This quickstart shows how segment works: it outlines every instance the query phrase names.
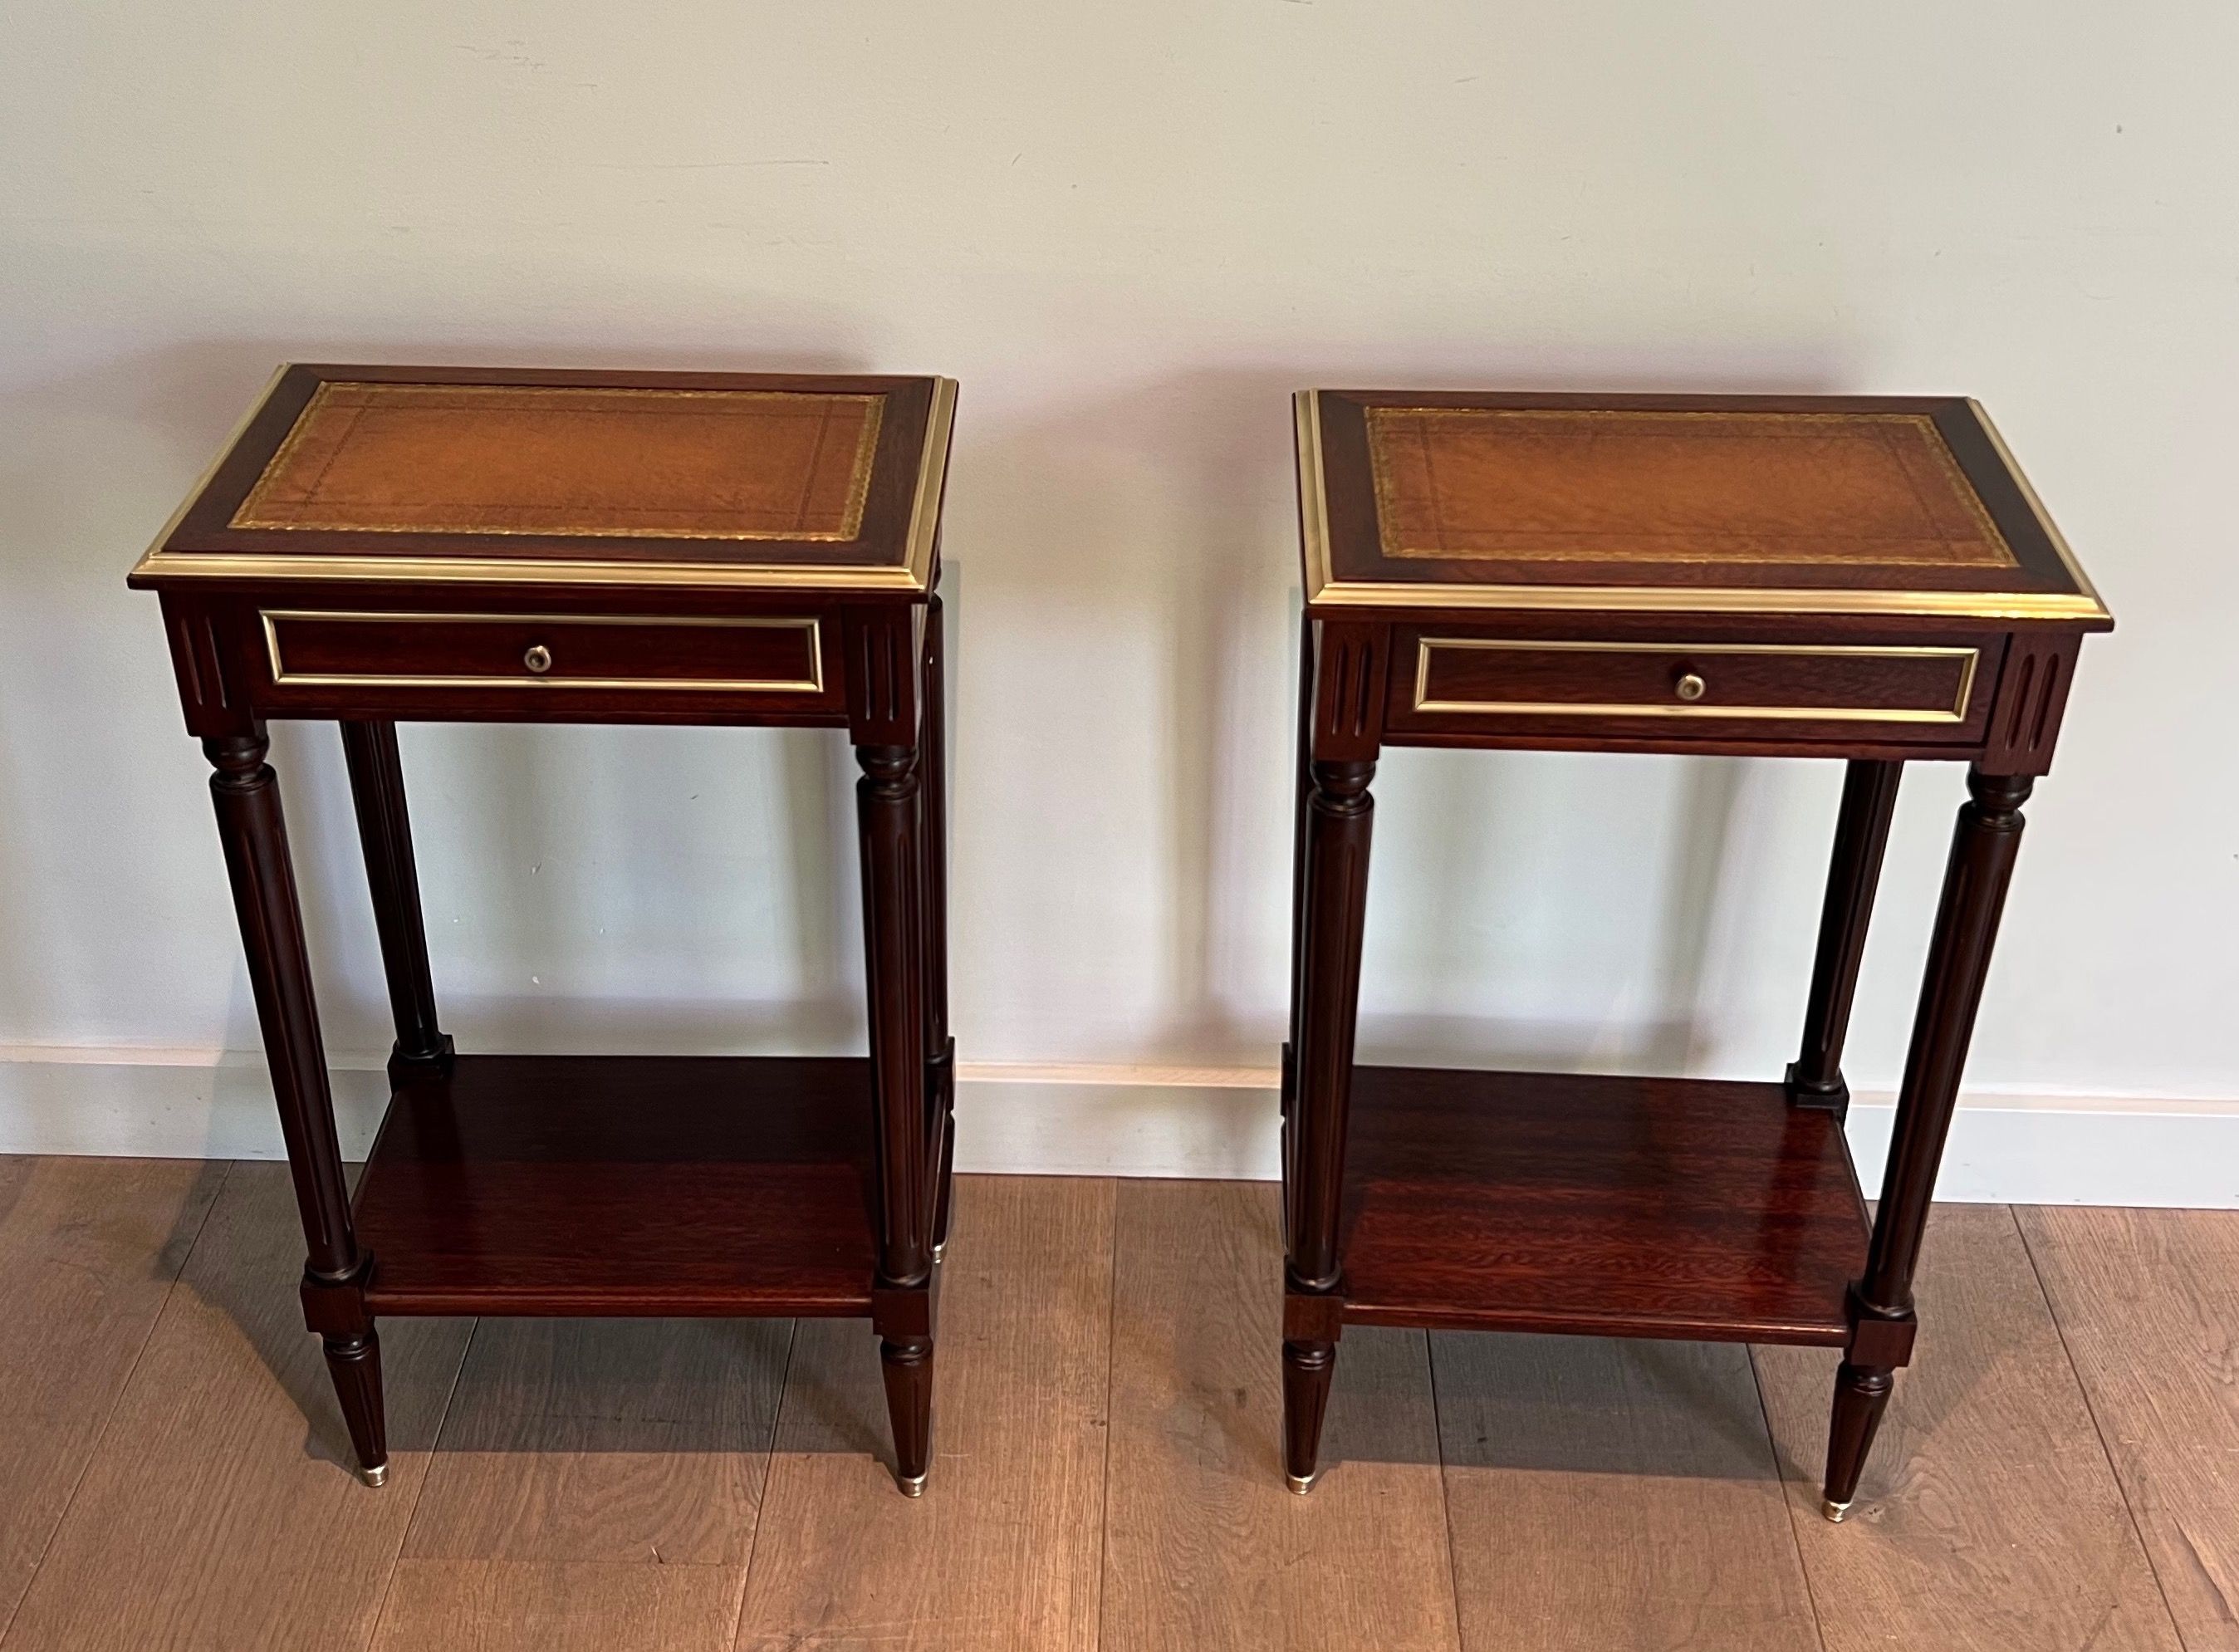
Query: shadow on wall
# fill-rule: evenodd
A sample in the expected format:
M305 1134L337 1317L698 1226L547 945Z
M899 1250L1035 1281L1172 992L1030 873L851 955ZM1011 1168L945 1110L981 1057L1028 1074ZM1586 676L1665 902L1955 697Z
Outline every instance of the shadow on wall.
M1527 1016L1364 1013L1359 1035L1361 1059L1438 1065L1492 1064L1549 1071L1694 1071L1707 1035L1699 1009L1711 986L1714 919L1750 769L1746 759L1685 758L1658 784L1633 788L1605 765L1578 784L1559 784L1545 763L1506 752L1418 753L1397 806L1433 819L1411 831L1425 893L1408 903L1409 951L1431 960L1485 961L1483 923L1525 907L1561 906L1565 927L1592 928L1589 950L1612 957L1626 989L1576 996L1581 1008L1604 1007L1604 1016L1540 1022ZM1575 888L1550 889L1546 835L1515 837L1498 818L1502 810L1577 816L1574 838L1556 857L1556 871ZM1661 865L1622 864L1631 835L1646 831L1661 856ZM1609 888L1643 889L1649 897L1637 907L1604 896ZM1597 863L1618 856L1594 883ZM1516 930L1531 931L1529 919L1515 918Z

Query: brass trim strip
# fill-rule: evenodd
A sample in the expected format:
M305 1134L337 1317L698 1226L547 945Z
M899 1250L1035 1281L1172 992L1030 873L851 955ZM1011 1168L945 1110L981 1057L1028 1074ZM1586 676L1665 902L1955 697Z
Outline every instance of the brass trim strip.
M1372 610L1654 612L1723 614L1914 616L1999 620L2094 621L2109 616L2020 472L1996 443L2082 590L2081 594L1941 590L1897 591L1875 590L1518 585L1339 581L1332 564L1318 390L1294 393L1306 603L1311 606ZM1997 435L1984 414L1982 421L1996 443Z
M1294 393L1294 412L1303 556L1307 572L1307 600L1311 603L1332 585L1322 443L1318 390L1307 390Z
M954 378L935 377L905 545L904 570L914 590L928 590L939 530L958 385Z
M149 552L136 570L166 578L208 578L244 582L273 581L523 584L550 586L642 585L701 589L754 589L915 592L924 588L906 568L837 568L813 565L694 564L590 560L561 562L507 558L269 556Z
M820 622L815 618L461 614L389 611L260 610L272 683L276 687L516 688L526 685L581 689L823 694L825 687ZM802 629L807 634L810 669L807 678L757 680L553 677L525 674L519 676L409 675L290 673L283 663L276 622L321 620L378 623L512 623Z
M216 473L269 402L293 363L284 362L276 368L152 541L128 577L136 578L159 558L164 543L175 533L189 510L209 487Z
M1421 636L1418 644L1413 709L1416 712L1510 715L1677 717L1755 720L1829 721L1949 724L1965 722L1980 659L1980 649L1971 647L1911 645L1820 645L1753 643L1647 644L1561 640L1444 638ZM1953 659L1963 662L1951 709L1706 705L1699 702L1676 704L1594 703L1557 702L1438 701L1428 698L1428 677L1434 649L1594 652L1660 656L1724 655Z
M1316 606L1411 610L1474 610L1518 611L1679 612L1705 614L1917 616L2001 620L2085 621L2104 616L2104 611L2091 596L2055 593L1722 588L1652 588L1605 586L1515 586L1453 584L1385 584L1329 580L1309 590L1308 603Z
M2112 616L2062 533L1983 406L1976 398L1969 397L1966 402L2010 476L2013 478L2029 507L2076 584L2096 611L2090 617L2111 620Z

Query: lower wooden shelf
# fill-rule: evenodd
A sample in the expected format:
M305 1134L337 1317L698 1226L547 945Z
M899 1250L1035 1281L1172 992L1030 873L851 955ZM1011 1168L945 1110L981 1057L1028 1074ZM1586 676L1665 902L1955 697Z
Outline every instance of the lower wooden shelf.
M1839 1123L1829 1112L1791 1106L1780 1084L1365 1067L1354 1069L1342 1234L1347 1322L1837 1345L1845 1341L1844 1289L1863 1270L1868 1231L1865 1209Z
M359 1238L375 1255L365 1301L373 1314L853 1316L869 1312L875 1262L869 1063L866 1059L466 1056L447 1076L411 1079L394 1096L354 1200Z

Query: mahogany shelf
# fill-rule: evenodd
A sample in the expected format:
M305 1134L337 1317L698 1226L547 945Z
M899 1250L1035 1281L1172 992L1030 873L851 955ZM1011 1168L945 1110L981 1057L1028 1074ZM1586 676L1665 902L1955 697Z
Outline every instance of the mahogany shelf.
M1842 1346L1848 1332L1844 1292L1866 1261L1868 1217L1836 1114L1792 1105L1781 1084L1356 1066L1342 1213L1346 1322Z
M870 1312L876 1262L870 1063L867 1059L462 1056L448 1076L412 1076L396 1090L355 1196L356 1231L375 1258L365 1302L373 1314L857 1316Z

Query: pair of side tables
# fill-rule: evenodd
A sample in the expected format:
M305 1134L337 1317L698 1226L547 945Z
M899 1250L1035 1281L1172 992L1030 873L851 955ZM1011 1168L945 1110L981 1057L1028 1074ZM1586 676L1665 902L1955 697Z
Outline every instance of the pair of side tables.
M202 739L308 1246L302 1290L366 1481L386 1475L377 1318L412 1314L867 1316L879 1339L900 1489L921 1492L930 1462L932 1359L953 1160L953 1064L946 993L946 791L939 530L956 388L946 379L296 366L283 370L130 580L159 592L189 730ZM1304 570L1290 1020L1282 1060L1285 1472L1308 1490L1342 1328L1369 1324L1790 1342L1840 1347L1824 1505L1839 1520L1914 1335L1913 1269L2032 780L2049 767L2083 636L2112 622L1979 407L1965 399L1316 392L1296 399ZM870 1035L864 1059L574 1058L455 1054L435 1008L395 736L399 719L844 726L856 750ZM1839 757L1848 762L1800 1054L1778 1084L1371 1067L1353 1059L1376 761L1385 745ZM340 722L396 1030L388 1112L353 1197L342 1163L266 722L326 717ZM1916 758L1970 763L1877 1211L1870 1222L1844 1138L1841 1051L1899 775Z

